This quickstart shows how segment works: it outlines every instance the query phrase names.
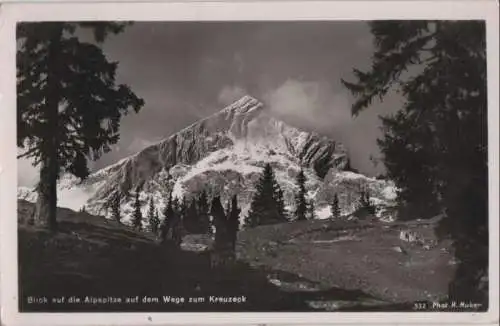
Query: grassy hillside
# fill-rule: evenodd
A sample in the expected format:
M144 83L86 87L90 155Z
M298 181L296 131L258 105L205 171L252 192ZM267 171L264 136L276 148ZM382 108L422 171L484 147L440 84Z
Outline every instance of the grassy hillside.
M208 253L171 249L157 244L152 235L134 231L123 225L94 216L65 209L58 209L61 230L55 237L26 223L33 208L33 204L19 201L19 244L20 310L25 311L288 311L377 309L386 310L411 309L411 301L441 296L444 292L451 267L446 264L450 254L442 252L443 245L427 250L403 244L397 237L397 225L387 228L368 223L346 222L341 225L326 221L310 221L262 227L240 232L238 247L239 261L231 267L210 269ZM71 296L78 297L83 301L85 297L122 299L121 303L94 304L90 303L67 303ZM244 297L245 303L212 303L209 296ZM182 305L163 301L163 296L182 297L186 300ZM28 297L45 297L48 303L28 303ZM394 245L400 245L410 256L389 249ZM158 298L158 302L142 303L144 296ZM194 299L204 298L204 302L188 302L190 297ZM64 295L65 303L57 302Z
M304 303L296 300L267 282L266 278L259 271L255 271L242 262L229 269L210 269L208 254L174 250L158 245L150 235L133 231L122 225L83 213L77 213L64 209L59 209L58 214L61 231L54 237L44 231L22 223L19 227L19 244L20 310L25 311L254 311L306 310L311 309ZM83 299L87 296L99 298L109 297L126 299L139 297L139 302L108 304L68 304L52 303L50 299L65 296L67 301L71 295ZM209 296L246 296L246 302L235 304L216 304L208 302ZM179 304L162 302L162 296L178 296L186 299L203 297L207 299L205 303L189 303ZM37 297L47 297L49 302L40 304L28 304L28 296ZM27 214L32 208L32 204L19 202L20 214ZM158 303L142 303L143 296L156 297L160 299Z
M240 232L238 252L240 258L253 265L300 275L315 282L313 288L319 289L335 287L352 290L361 289L366 293L389 302L405 302L421 300L438 300L447 294L447 285L453 273L453 256L448 242L438 242L434 235L435 220L409 223L398 223L384 224L379 222L316 220L261 227ZM411 231L421 236L418 241L410 242L400 239L401 231ZM285 281L283 287L290 286Z

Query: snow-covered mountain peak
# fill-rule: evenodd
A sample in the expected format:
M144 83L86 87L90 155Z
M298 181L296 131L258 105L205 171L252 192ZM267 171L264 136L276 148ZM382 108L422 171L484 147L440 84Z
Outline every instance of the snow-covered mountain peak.
M219 111L184 128L161 141L90 175L82 184L70 178L62 178L59 185L59 198L70 204L59 202L64 207L79 209L84 203L88 212L106 215L111 198L117 193L122 195L122 212L125 217L131 214L130 192L141 189L141 200L147 201L150 196L161 208L167 195L171 190L176 197L195 196L203 189L226 200L237 194L243 214L247 210L254 192L254 187L265 164L270 163L284 192L289 209L293 211L293 202L295 187L295 177L302 168L308 177L308 191L317 208L328 212L327 205L336 191L341 188L352 194L345 198L344 211L348 211L359 185L368 184L379 194L380 200L384 201L383 186L385 182L351 177L343 173L348 167L347 151L341 143L313 132L304 131L289 125L273 116L262 102L252 96L246 95ZM18 193L18 197L32 199L32 192L22 189Z
M250 113L255 110L259 110L264 107L263 103L257 99L249 95L245 95L231 104L227 106L219 112L238 114L238 115Z

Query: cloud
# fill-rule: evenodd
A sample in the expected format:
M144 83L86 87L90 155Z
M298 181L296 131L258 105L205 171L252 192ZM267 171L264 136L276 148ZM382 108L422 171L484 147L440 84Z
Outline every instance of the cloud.
M88 192L78 187L73 187L62 191L58 191L58 206L68 208L76 211L83 207L92 194L91 192Z
M34 187L39 179L39 168L35 167L31 164L31 160L23 158L17 160L18 166L17 165L18 171L18 185L26 187Z
M337 93L332 90L330 84L326 82L314 81L302 81L294 79L289 79L280 86L272 91L268 92L264 97L266 103L274 115L281 119L298 127L306 128L316 130L324 133L340 135L352 122L352 118L350 114L350 105L347 97L343 94Z
M220 91L218 96L218 100L221 104L226 105L230 104L244 96L246 93L244 89L238 86L230 85L232 86L224 86L221 91Z
M233 56L233 60L235 65L236 65L236 71L241 75L244 71L245 66L245 62L242 55L240 53L236 52L235 52Z
M17 171L18 169L17 178L18 186L28 187L30 188L36 186L39 180L39 168L32 165L32 158L21 158L17 160ZM23 149L17 148L17 155L21 155L25 152Z

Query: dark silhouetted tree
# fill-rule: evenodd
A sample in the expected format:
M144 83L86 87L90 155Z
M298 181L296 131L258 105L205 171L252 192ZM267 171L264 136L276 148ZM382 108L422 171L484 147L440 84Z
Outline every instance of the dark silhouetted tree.
M99 22L45 22L43 23L21 23L17 25L17 144L24 152L18 157L25 157L32 160L33 165L40 167L40 177L37 187L38 197L35 210L35 223L53 231L57 229L56 211L57 201L57 181L61 172L68 172L83 180L89 175L88 160L96 160L104 153L110 151L110 146L118 141L119 135L120 118L128 113L131 107L137 113L144 104L126 85L118 85L115 80L118 64L107 60L100 46L108 35L120 33L127 24L121 23ZM94 37L94 42L80 41L79 36L82 29L90 30Z
M112 197L111 202L111 206L110 204L111 209L111 213L112 219L119 223L121 223L120 205L121 197L118 191Z
M224 210L227 217L228 215L229 217L231 210L231 199L228 199L227 203L226 201L226 206Z
M286 222L288 217L288 215L285 207L284 194L281 188L277 182L276 183L275 185L274 200L276 204L276 216L278 221L281 222Z
M298 189L298 191L295 196L295 207L296 205L295 216L296 220L307 220L307 210L306 191L305 184L306 180L305 175L302 168L296 178L296 182Z
M341 212L339 202L339 198L337 193L335 193L330 207L331 213L333 218L338 218L341 216Z
M159 216L158 209L155 209L154 219L153 221L152 228L152 232L156 235L157 235L159 230L161 221L160 220Z
M376 210L376 209L372 202L370 198L370 194L368 190L366 189L365 189L360 191L360 195L359 202L360 209L364 210L367 214L374 215Z
M180 211L180 202L178 198L176 197L172 197L172 208L175 214L178 214Z
M158 230L159 220L156 208L155 207L154 202L152 197L150 197L148 210L147 215L148 220L151 230L152 233L156 234Z
M230 207L227 220L228 235L231 245L233 252L235 249L235 247L240 224L240 214L241 210L238 206L237 197L238 196L234 195L231 200Z
M177 197L173 199L173 216L171 220L170 227L170 233L171 231L170 237L171 243L175 248L179 247L182 241L183 231L182 219L182 215L185 210L181 201Z
M228 221L227 217L225 213L222 205L219 196L215 196L212 200L210 213L214 219L215 233L214 247L214 251L219 252L227 252L231 250L231 239L229 234Z
M184 197L179 200L178 201L178 212L177 212L181 219L182 221L185 217L187 212L188 207L187 205L188 203L186 198Z
M138 229L140 231L142 227L142 221L143 217L141 209L142 205L140 198L140 188L138 188L135 193L135 195L133 205L133 209L134 209L133 213L132 224L134 229Z
M315 203L313 198L311 198L308 203L307 208L308 210L307 215L308 213L308 218L312 220L316 218L315 207Z
M245 225L249 227L253 227L258 225L278 223L287 221L282 191L275 179L272 169L269 163L265 165L262 175L256 185L256 191L253 197L248 215L245 219Z
M198 223L197 228L198 233L203 234L208 234L210 229L210 225L209 212L210 209L207 194L205 190L202 190L202 191L197 201L198 215L198 219L197 217Z
M183 220L184 229L185 229L187 233L195 234L198 230L199 220L198 211L196 203L196 199L192 198L187 207L186 214L186 215Z
M175 212L173 208L173 201L172 194L170 193L165 206L162 212L163 218L160 228L160 239L161 243L165 243L172 239L172 231L175 220Z
M152 196L149 196L148 203L148 207L147 214L148 222L150 219L154 217L155 207L154 202Z
M398 113L383 118L384 137L378 141L382 154L388 178L394 180L399 190L400 205L410 214L410 218L430 218L440 211L444 216L437 230L440 237L451 237L458 263L454 280L450 283L449 296L450 300L487 302L488 291L480 291L481 278L488 276L488 172L486 50L486 30L484 21L422 21L387 21L370 23L375 45L372 63L368 71L354 70L355 82L342 82L357 98L351 109L354 115L371 105L373 99L382 99L391 90L398 91L406 100Z

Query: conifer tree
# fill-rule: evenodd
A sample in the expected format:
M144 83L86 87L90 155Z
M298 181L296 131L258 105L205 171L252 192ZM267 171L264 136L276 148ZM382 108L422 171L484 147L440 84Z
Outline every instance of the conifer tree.
M147 218L149 222L153 217L154 219L155 207L154 202L152 196L149 196L148 201L148 203Z
M160 233L160 238L162 243L165 243L165 241L170 240L171 236L173 223L175 218L175 213L173 207L173 201L172 194L170 193L168 198L167 203L164 207L163 212L163 220L161 224Z
M256 185L256 191L253 197L248 215L245 219L245 226L252 227L259 225L277 223L286 221L286 215L283 196L283 192L276 181L271 166L268 162L264 168L262 175Z
M360 193L360 200L359 198L360 208L362 209L369 214L373 215L374 213L375 215L375 207L372 203L370 199L370 195L368 190L362 190Z
M488 300L488 291L480 290L478 274L488 276L488 177L486 27L485 21L478 20L462 21L380 21L369 23L374 39L374 51L368 71L354 70L355 82L342 81L356 98L351 111L356 114L369 107L374 99L383 100L390 89L399 93L406 99L399 112L382 119L384 135L378 142L388 177L395 182L399 190L400 206L412 215L407 218L428 218L440 213L445 214L436 231L442 237L450 236L453 240L456 258L459 262L449 293L450 300Z
M284 194L281 188L277 182L275 184L275 190L274 197L273 195L276 205L276 218L278 222L286 222L287 220L287 212L285 207Z
M295 196L295 207L296 205L295 216L296 220L306 220L307 218L306 213L307 215L307 210L306 191L305 184L306 180L305 175L302 168L296 178L296 182L298 187L298 192Z
M172 197L172 206L173 214L176 216L180 215L181 209L181 205L180 200L176 197Z
M117 63L108 61L100 46L109 34L116 34L122 32L126 24L122 23L94 22L46 22L42 23L21 23L17 25L17 144L24 152L19 156L31 159L33 164L40 167L40 176L37 188L38 194L34 218L36 224L56 232L57 181L61 172L67 172L83 179L89 175L88 160L96 160L104 153L110 151L110 146L118 141L119 135L120 118L128 113L131 107L137 113L145 103L125 85L117 85L116 80ZM78 36L82 29L87 29L93 32L94 42L82 42Z
M149 201L149 205L148 209L147 216L151 230L152 233L156 234L158 229L159 219L158 221L157 211L155 207L154 202L152 197L150 197Z
M121 223L120 204L120 195L117 191L112 197L111 202L111 213L113 220L114 220L119 223Z
M224 210L227 217L228 216L229 216L231 212L231 199L228 199L226 203L226 206Z
M154 218L151 222L152 229L151 227L151 229L154 234L157 235L159 229L160 223L159 215L158 210L159 209L155 209L154 216Z
M179 206L180 204L179 215L179 228L182 233L185 233L184 222L185 219L187 215L188 208L187 204L188 204L187 200L184 196L180 201Z
M140 232L142 225L142 220L143 218L141 208L142 205L140 199L140 189L138 188L135 193L135 198L133 203L133 207L134 209L132 222L133 226L134 229L138 229Z
M171 235L170 239L173 246L177 248L179 247L182 241L182 215L183 211L182 204L177 197L173 199L173 207L172 209L173 213L170 224Z
M341 214L339 203L339 198L337 194L338 193L335 193L332 201L331 208L330 206L332 217L334 218L338 218L342 215Z
M185 218L187 211L187 200L184 195L184 197L178 201L178 214L181 220L182 220Z
M222 205L219 196L215 196L212 200L211 208L210 213L213 216L215 229L215 238L214 249L215 251L224 252L230 248L230 238L228 235L229 231L227 217L225 213Z
M308 206L308 213L309 219L314 220L316 218L315 207L314 199L312 197L309 201Z
M239 209L236 195L235 194L232 198L229 208L229 211L227 221L228 235L231 246L233 251L235 250L235 246L237 238L237 232L239 231L240 221L239 221L241 209Z
M201 234L208 234L210 229L209 208L208 197L205 190L202 190L202 191L198 199L198 206L197 204L198 210L198 232Z
M199 223L198 222L199 218L198 215L198 211L196 203L196 201L193 197L187 206L186 215L183 220L183 225L185 229L188 233L194 234L198 232L198 227Z

